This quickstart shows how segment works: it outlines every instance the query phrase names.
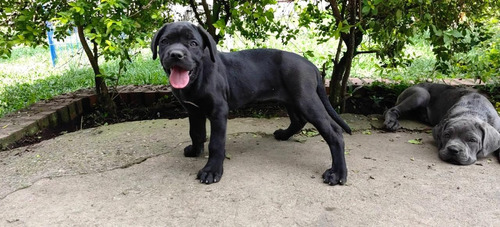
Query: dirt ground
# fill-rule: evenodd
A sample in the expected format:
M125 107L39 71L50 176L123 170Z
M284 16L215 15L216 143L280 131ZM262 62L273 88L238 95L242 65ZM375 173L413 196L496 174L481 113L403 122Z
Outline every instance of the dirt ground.
M476 164L468 166L453 165L440 161L432 137L422 125L411 126L411 130L387 133L373 129L381 120L359 116L344 116L356 132L352 135L345 134L346 156L349 171L348 182L345 186L328 186L322 182L321 175L331 162L329 151L320 136L298 135L288 141L275 141L272 136L273 131L288 124L287 118L271 119L241 118L229 121L224 175L220 183L209 185L202 184L195 180L197 171L205 164L207 157L185 158L182 151L189 142L187 119L173 120L154 120L123 123L69 133L37 144L0 153L0 226L198 226L202 225L213 226L393 226L500 226L500 165L494 157L479 160ZM411 144L410 140L421 140L421 144Z

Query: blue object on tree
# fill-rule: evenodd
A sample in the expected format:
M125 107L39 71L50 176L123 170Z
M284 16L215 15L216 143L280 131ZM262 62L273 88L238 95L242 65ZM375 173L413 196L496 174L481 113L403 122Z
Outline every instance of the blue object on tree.
M53 39L54 32L52 23L48 22L46 22L46 24L49 29L47 32L48 40L49 47L50 51L52 65L55 67L56 62L57 58L57 56Z

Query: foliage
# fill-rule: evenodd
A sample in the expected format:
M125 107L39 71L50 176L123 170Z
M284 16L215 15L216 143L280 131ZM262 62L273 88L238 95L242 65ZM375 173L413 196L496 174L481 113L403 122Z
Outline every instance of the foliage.
M233 0L229 0L213 1L212 7L209 6L206 0L198 1L190 0L180 1L181 4L190 6L194 13L194 17L199 24L206 29L214 38L218 42L222 40L226 34L230 35L239 34L245 38L253 42L266 40L271 32L281 38L282 42L286 43L294 38L298 30L290 27L288 23L280 21L275 18L275 9L272 7L277 5L277 0L249 0L245 1Z
M13 46L22 44L35 47L41 45L47 46L45 34L48 30L47 23L51 22L55 24L56 31L55 35L56 39L62 40L73 27L82 26L87 39L99 47L99 56L103 56L107 59L112 59L118 57L125 59L129 57L128 51L134 47L146 45L145 39L150 38L151 31L170 19L168 15L164 18L165 12L170 12L165 1L125 0L102 0L98 1L78 0L68 2L64 0L40 0L36 1L24 0L4 1L0 2L0 27L3 31L0 36L1 51L2 57L9 57Z
M205 0L177 0L173 1L103 0L96 1L80 0L65 1L61 0L17 0L13 1L0 1L0 56L13 57L7 61L15 61L22 49L22 55L32 55L31 50L25 48L14 48L19 45L36 46L41 45L46 46L46 21L56 25L56 37L63 38L69 28L81 25L93 57L106 61L99 65L98 78L104 78L113 84L132 84L164 82L159 64L154 62L139 64L130 63L127 59L143 59L148 53L136 58L133 52L138 47L146 46L152 33L165 22L171 21L178 12L174 12L173 4L189 6L195 14L192 18L221 40L229 35L242 37L247 44L253 42L268 47L276 47L302 53L322 69L321 64L335 78L334 71L340 68L340 59L336 60L337 38L342 44L339 54L347 52L345 37L352 29L364 35L354 44L358 44L353 55L353 74L360 76L380 77L403 81L407 83L447 77L464 77L498 81L500 64L499 3L494 1L480 1L412 0L408 1L392 0L359 0L355 23L350 22L347 1L296 1L296 10L299 14L299 30L290 28L296 25L289 20L280 20L276 13L276 0L254 1L220 0L209 6ZM39 99L49 98L53 95L75 90L79 87L97 86L90 70L72 68L65 72L55 72L45 75L50 69L33 67L41 58L23 58L18 61L30 62L27 79L5 72L0 60L0 116L4 106L10 110L21 108ZM337 21L330 2L337 2L337 12L344 18ZM410 55L409 47L419 49L417 55ZM23 97L12 102L11 96ZM360 55L370 50L374 55ZM420 51L431 46L433 51ZM292 40L293 45L285 45Z
M107 74L100 69L99 59L102 55L105 60L119 59L119 75L126 70L126 61L130 60L130 52L132 48L147 45L145 39L151 37L151 31L163 24L169 18L162 15L169 12L164 1L132 0L102 0L98 1L80 0L71 1L61 0L41 0L37 1L25 0L2 2L0 6L2 10L0 14L0 29L4 30L0 36L0 44L2 48L0 55L10 57L12 46L22 44L31 46L46 45L44 36L53 23L55 27L55 39L64 39L72 28L76 27L80 41L94 72L95 88L103 108L113 114L115 110L114 104L109 96L106 81Z
M453 74L463 74L471 78L479 79L484 82L496 83L500 82L500 32L499 34L500 28L499 21L497 18L493 18L485 23L487 29L486 29L485 33L492 34L492 37L481 42L477 45L473 47L468 52L455 54L449 61L450 71Z
M437 59L435 68L444 73L450 72L449 62L456 53L469 51L474 47L492 36L484 26L484 22L491 17L498 17L499 5L498 1L486 0L477 1L469 0L456 1L440 0L435 1L427 0L412 0L408 1L394 0L381 1L383 0L338 1L330 0L325 8L324 1L308 1L307 5L300 8L300 25L316 29L319 43L333 39L341 39L347 48L341 49L340 44L336 57L332 60L334 68L331 87L341 88L341 94L330 94L336 97L341 96L345 93L345 87L335 84L340 82L344 83L349 75L352 58L361 53L375 53L382 61L381 67L389 67L406 66L411 63L411 56L404 52L405 46L412 43L412 37L429 31L427 39L433 47L433 51ZM350 57L349 50L354 43L354 54ZM369 38L369 42L362 42L363 38ZM344 52L342 59L338 57L340 52ZM342 100L338 101L334 104L342 105ZM359 45L362 50L358 50ZM334 93L338 89L333 89Z

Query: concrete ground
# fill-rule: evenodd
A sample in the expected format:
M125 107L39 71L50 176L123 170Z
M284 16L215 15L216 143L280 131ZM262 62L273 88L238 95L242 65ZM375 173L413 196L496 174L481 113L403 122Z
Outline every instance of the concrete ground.
M355 132L352 136L345 134L346 156L349 171L348 182L345 186L328 186L322 182L321 175L331 162L329 151L320 136L298 135L288 141L275 141L272 136L273 131L288 124L287 118L273 119L242 118L230 120L228 125L227 154L224 175L220 183L205 185L195 180L197 171L205 164L207 157L185 158L182 151L189 142L187 119L173 120L157 120L123 123L69 133L41 143L0 153L0 226L264 226L410 226L500 226L500 165L494 157L479 160L475 165L459 166L441 162L428 127L412 122L402 122L403 126L412 129L389 133L371 128L380 126L380 118L353 115L343 115ZM408 141L422 141L414 145Z

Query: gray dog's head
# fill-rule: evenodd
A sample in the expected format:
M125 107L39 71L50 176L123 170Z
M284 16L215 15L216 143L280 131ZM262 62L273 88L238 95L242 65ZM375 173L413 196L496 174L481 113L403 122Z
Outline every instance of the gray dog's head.
M210 60L215 63L216 49L216 45L214 40L203 28L194 25L188 22L175 22L164 25L154 36L151 43L151 47L153 54L153 59L157 59L157 48L159 53L161 63L170 80L170 84L177 89L182 89L186 87L195 80L200 74L202 69L198 66L202 65L204 60ZM208 49L207 53L204 49Z
M463 165L469 165L475 163L478 157L483 157L499 149L500 147L500 134L497 130L487 123L475 117L467 116L469 117L465 117L446 119L442 120L433 130L433 135L437 143L439 150L439 157L443 160L451 163Z

